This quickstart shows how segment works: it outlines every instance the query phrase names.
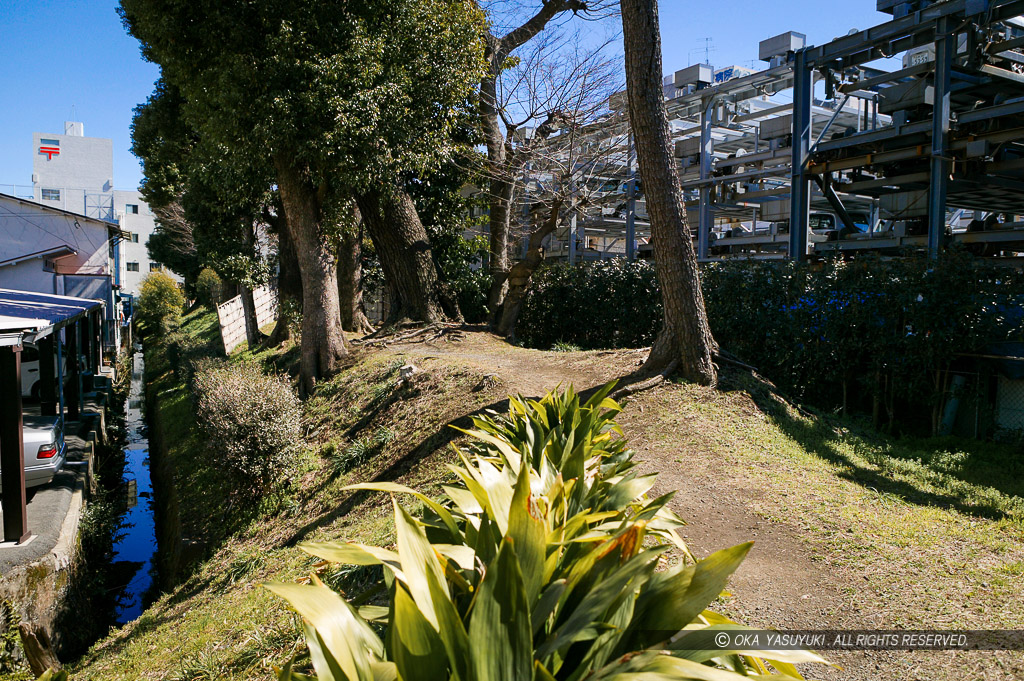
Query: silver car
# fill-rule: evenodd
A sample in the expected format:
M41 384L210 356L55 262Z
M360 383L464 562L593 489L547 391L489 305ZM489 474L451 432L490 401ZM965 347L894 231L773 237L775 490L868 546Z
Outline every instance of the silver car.
M63 419L58 416L38 416L24 415L23 420L23 454L26 488L48 484L65 465L67 453L63 429Z

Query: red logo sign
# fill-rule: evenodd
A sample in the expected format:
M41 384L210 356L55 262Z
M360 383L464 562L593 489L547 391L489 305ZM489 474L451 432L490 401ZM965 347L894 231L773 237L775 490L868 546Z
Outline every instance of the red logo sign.
M55 146L40 146L39 150L41 154L45 154L48 156L48 160L52 160L53 155L59 155L60 151L59 147Z

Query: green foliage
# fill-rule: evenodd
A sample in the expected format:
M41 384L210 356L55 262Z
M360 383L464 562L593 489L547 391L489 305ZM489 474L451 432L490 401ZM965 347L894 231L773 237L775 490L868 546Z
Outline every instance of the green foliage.
M417 210L430 238L432 251L440 277L457 297L460 309L467 323L479 323L487 320L487 301L492 279L489 270L485 265L489 248L488 239L483 236L465 238L467 231L480 228L487 217L482 208L486 207L486 198L481 194L466 194L464 187L478 181L484 170L482 157L474 152L465 152L454 162L449 162L424 177L407 183L407 188L416 203ZM473 130L459 130L457 135L466 145L473 142Z
M222 284L221 279L215 271L209 268L204 268L199 274L196 281L196 294L199 302L209 308L214 309L220 301L222 289Z
M366 462L383 451L385 447L394 440L395 434L390 428L380 427L370 434L362 436L350 443L347 447L341 448L332 443L326 447L324 453L330 462L333 474L343 474Z
M486 238L480 235L469 240L463 236L465 224L459 221L454 227L447 229L433 227L429 228L432 249L437 263L441 279L449 285L458 298L459 306L467 323L480 323L486 321L487 315L486 305L492 278L488 269L483 266L489 246Z
M548 349L560 342L586 349L640 347L650 345L661 323L662 314L660 293L653 266L647 262L616 259L578 266L556 265L544 267L535 272L516 327L517 339L530 347Z
M12 681L27 681L33 677L23 653L18 627L20 621L20 617L12 603L6 599L0 599L0 678Z
M149 274L140 285L139 299L136 304L136 313L140 320L145 326L155 329L160 322L166 317L178 318L186 301L179 285L168 275L160 271Z
M223 471L231 481L233 494L243 499L252 499L281 488L296 474L297 458L302 443L301 420L301 405L288 383L280 377L267 375L256 366L223 364L195 374L193 381L196 398L196 413L197 423L207 442L211 465Z
M482 14L469 2L446 0L377 0L355 3L338 0L279 4L213 0L183 3L170 0L121 0L121 11L129 31L142 42L143 56L161 65L164 80L179 90L188 103L182 112L198 137L240 154L234 157L238 163L259 163L267 167L274 156L312 172L312 184L325 187L336 199L383 179L399 182L406 173L434 166L451 152L451 134L468 113L469 98L484 69L481 30Z
M314 577L312 585L273 583L267 587L284 598L302 615L313 667L320 679L431 681L503 681L513 679L724 679L770 673L768 664L787 678L801 678L793 664L824 661L805 650L772 653L774 660L762 660L747 651L706 650L709 632L740 626L705 608L717 598L751 546L745 543L696 562L675 532L683 523L665 506L672 495L648 499L655 475L640 475L614 418L621 408L607 397L611 384L583 403L571 389L536 401L512 398L508 415L475 418L469 447L458 451L459 465L450 466L460 482L443 487L451 502L443 504L397 483L366 483L350 487L413 495L427 508L422 519L415 519L395 501L396 550L351 543L302 544L302 549L326 562L383 568L365 594L348 602ZM387 606L365 605L368 594L387 589ZM303 679L289 664L278 678ZM666 553L675 547L683 559L671 565Z
M755 366L789 392L826 407L842 404L842 386L879 399L890 411L899 399L928 414L947 395L943 377L960 353L979 353L988 343L1007 339L1013 328L1004 324L1004 308L1020 305L1024 282L1014 270L982 264L965 252L950 251L936 262L910 257L886 261L865 258L857 261L827 260L815 266L787 264L747 263L713 264L704 270L704 288L712 331L721 344Z
M582 349L578 346L570 343L560 342L556 342L551 348L552 351L557 352L576 352Z
M56 671L51 669L43 673L42 677L39 677L38 681L68 681L69 676L67 672L63 670Z
M844 386L850 404L868 410L874 397L892 414L900 404L912 405L918 413L931 417L948 392L944 373L956 364L958 354L983 352L984 345L1024 334L1006 321L1006 310L1019 307L1024 297L1024 280L1016 270L981 263L965 252L950 251L937 261L908 257L885 261L864 257L855 261L831 260L805 264L752 261L713 263L702 268L702 284L712 333L721 346L756 368L791 395L829 409L844 404ZM560 342L588 349L649 346L661 324L660 294L653 265L619 260L578 266L554 265L536 273L517 326L518 339L530 347L551 348ZM917 428L930 432L935 423L920 423Z

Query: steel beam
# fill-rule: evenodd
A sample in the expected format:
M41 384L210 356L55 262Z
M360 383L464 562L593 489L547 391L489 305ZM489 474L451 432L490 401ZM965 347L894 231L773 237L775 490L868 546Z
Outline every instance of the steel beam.
M806 50L801 50L796 53L794 63L792 158L791 202L789 256L798 261L805 259L807 255L810 203L810 177L807 171L808 154L812 143L812 122L811 111L813 91L812 82L812 70L808 64Z
M700 120L700 142L701 146L700 169L700 181L705 182L711 178L714 144L712 136L712 112L716 103L715 98L711 96L706 102L702 110ZM704 258L708 256L710 237L714 221L714 212L711 203L711 187L703 184L700 189L700 200L698 214L697 237L697 258Z
M21 345L0 346L0 470L4 471L0 479L0 492L2 496L4 541L19 543L26 541L30 535L28 528L23 453L23 434L21 370Z
M851 217L833 187L831 175L820 176L814 175L813 179L819 187L829 204L839 217L845 228L851 233L855 233L857 229Z
M937 20L936 28L933 114L932 121L932 148L930 164L929 196L928 255L933 259L938 257L946 224L946 203L951 164L949 139L951 104L950 91L952 71L957 41L952 19L946 15Z
M636 172L634 167L635 159L635 148L632 131L630 131L628 138L627 167L627 173L628 177L627 186L626 231L626 254L627 260L634 260L636 256L636 232L635 228L636 196Z
M81 372L79 362L80 351L79 322L74 322L65 327L65 332L68 348L67 364L69 371L69 381L70 393L68 397L68 421L76 421L80 418L82 394Z

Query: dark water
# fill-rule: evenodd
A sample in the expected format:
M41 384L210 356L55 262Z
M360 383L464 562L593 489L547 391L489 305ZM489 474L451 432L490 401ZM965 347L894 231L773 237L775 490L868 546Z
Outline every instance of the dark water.
M132 382L126 411L127 441L124 477L128 491L128 508L122 536L115 545L112 569L120 576L119 583L126 584L116 612L116 623L123 624L139 617L145 608L145 598L154 584L153 564L157 548L153 502L153 493L149 465L149 446L142 400L143 394L143 355L138 351L134 356Z

